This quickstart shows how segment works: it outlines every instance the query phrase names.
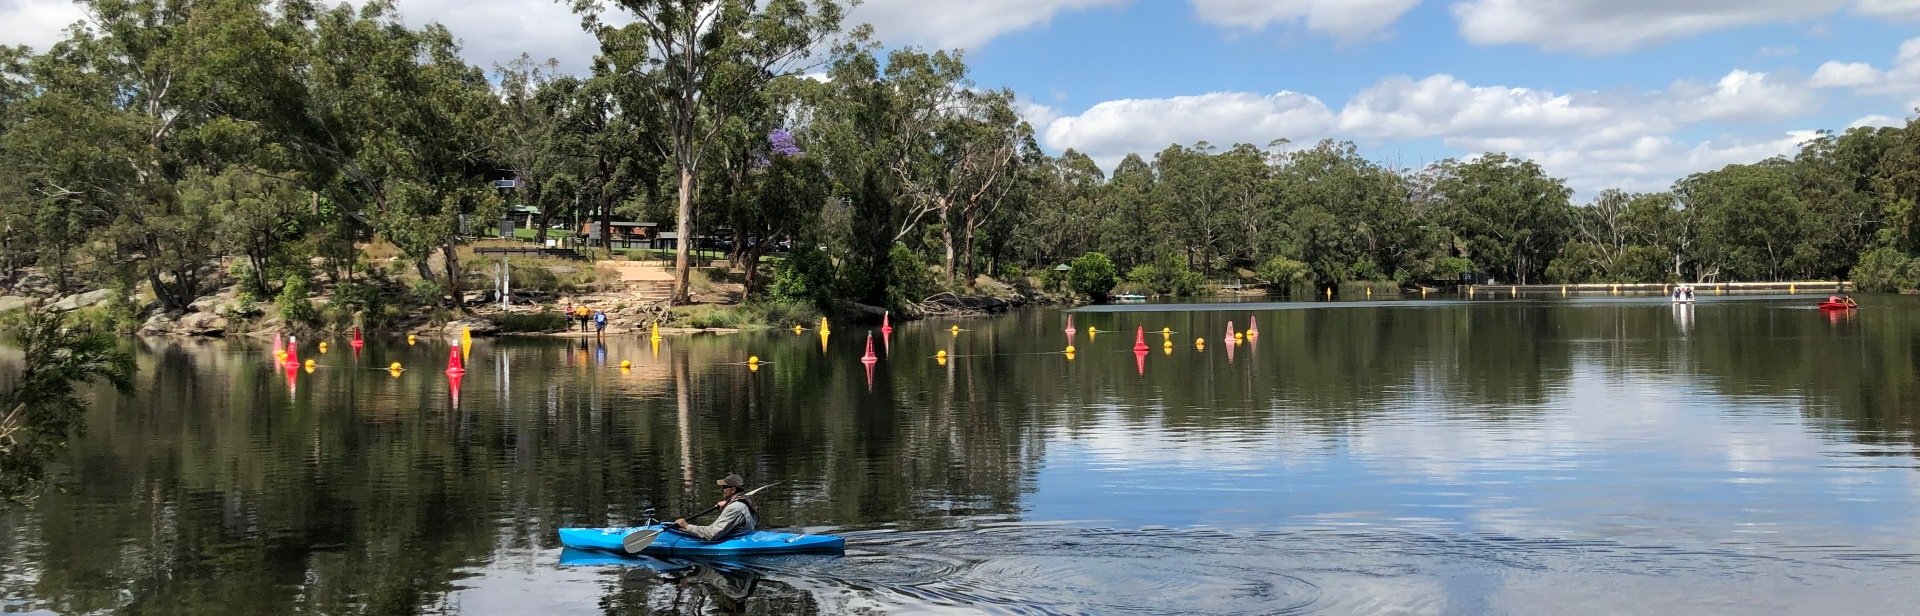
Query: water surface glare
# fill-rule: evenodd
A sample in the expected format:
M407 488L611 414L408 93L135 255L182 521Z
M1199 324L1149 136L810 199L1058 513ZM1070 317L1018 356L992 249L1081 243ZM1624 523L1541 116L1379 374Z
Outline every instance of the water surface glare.
M1914 432L1920 390L1920 297L1870 296L1857 314L1822 314L1801 297L1708 298L1688 309L1649 299L1460 301L1121 307L902 324L888 337L873 329L876 365L862 366L868 328L839 323L824 341L815 331L669 337L654 349L645 338L476 340L461 379L446 376L447 340L372 340L357 356L342 338L326 354L301 346L314 372L279 370L267 341L143 342L135 394L101 394L59 474L64 489L9 515L0 538L0 613L369 614L848 613L1172 614L1909 613L1920 596L1920 486ZM846 536L848 553L707 561L614 558L558 546L556 527L627 525L651 507L664 516L703 508L717 496L711 481L732 471L776 487L760 500L766 524Z

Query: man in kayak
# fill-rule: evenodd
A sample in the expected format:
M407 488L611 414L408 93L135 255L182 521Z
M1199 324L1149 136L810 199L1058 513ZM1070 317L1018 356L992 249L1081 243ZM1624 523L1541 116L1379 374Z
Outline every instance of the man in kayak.
M671 529L709 541L723 539L739 534L749 533L757 529L757 514L749 498L741 494L745 480L735 473L715 482L721 487L724 498L715 505L723 509L714 523L707 525L691 525L684 519L677 519L669 525Z

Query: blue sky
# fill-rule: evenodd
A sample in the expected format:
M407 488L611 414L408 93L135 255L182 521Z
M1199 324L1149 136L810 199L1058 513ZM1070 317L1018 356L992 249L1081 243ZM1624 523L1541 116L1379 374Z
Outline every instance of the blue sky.
M1920 0L868 0L851 14L888 44L964 50L979 86L1014 88L1043 146L1053 152L1078 148L1109 167L1130 151L1147 156L1171 144L1338 140L1354 140L1369 157L1397 167L1417 167L1441 159L1498 150L1534 159L1588 197L1604 187L1662 190L1684 174L1791 152L1815 130L1902 123L1920 103ZM462 37L469 59L487 66L527 51L577 70L587 65L595 47L563 5L551 0L399 0L409 22L441 21ZM64 0L0 0L0 42L43 46L82 13Z

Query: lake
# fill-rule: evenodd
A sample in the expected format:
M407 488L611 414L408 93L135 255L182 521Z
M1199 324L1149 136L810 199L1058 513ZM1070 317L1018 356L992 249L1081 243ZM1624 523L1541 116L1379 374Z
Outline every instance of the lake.
M8 613L275 614L935 613L1422 614L1909 613L1920 596L1920 488L1914 433L1920 398L1920 297L1865 296L1858 314L1822 313L1806 296L1707 298L1687 309L1653 298L1122 306L1021 312L999 318L905 323L872 341L878 363L863 367L868 328L669 337L654 348L645 338L476 340L457 385L444 374L448 340L374 339L356 356L341 337L327 353L301 343L315 370L280 371L265 340L142 342L134 395L100 394L58 477L64 489L8 516L0 548L0 610ZM845 535L845 556L790 556L723 562L612 559L560 549L556 527L628 525L650 508L665 516L706 508L726 473L777 485L758 498L764 525ZM1242 333L1257 319L1258 336L1229 344L1228 321Z

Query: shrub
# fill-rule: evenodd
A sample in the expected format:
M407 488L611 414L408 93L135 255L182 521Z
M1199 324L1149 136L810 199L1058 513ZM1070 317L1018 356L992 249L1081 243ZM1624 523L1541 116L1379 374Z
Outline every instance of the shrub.
M1899 250L1887 246L1868 252L1852 270L1852 275L1860 290L1876 292L1891 292L1920 287L1920 281L1916 275L1915 261Z
M1135 267L1128 274L1129 281L1163 295L1182 296L1196 295L1205 288L1206 282L1201 274L1188 269L1183 259L1178 254L1168 253L1152 263Z
M1256 269L1255 275L1266 284L1276 291L1288 291L1296 284L1304 281L1310 272L1310 268L1307 264L1282 256L1275 256L1260 264Z
M1090 252L1072 260L1069 264L1070 270L1068 275L1070 287L1076 292L1102 301L1118 282L1115 267L1112 262L1105 254L1098 252Z
M308 298L307 281L302 277L290 276L283 283L282 289L275 301L275 308L281 319L289 324L310 325L315 324L319 316Z
M1463 276L1473 271L1473 263L1467 259L1456 257L1442 257L1434 261L1433 274L1435 280L1452 281L1458 281Z
M834 281L832 265L822 251L803 249L797 251L788 259L778 265L767 289L768 296L774 300L788 302L804 302L819 307L826 307L831 301Z
M442 303L445 292L444 287L434 280L428 279L419 279L412 282L408 290L409 299L414 305L423 306L437 306Z
M565 327L565 317L558 312L542 310L538 312L524 313L507 313L498 317L496 321L499 331L505 333L528 332L542 332L559 331Z
M926 261L916 252L901 244L895 244L889 252L889 259L891 263L890 282L887 291L888 308L904 312L905 307L918 305L922 301L936 292L938 285Z

